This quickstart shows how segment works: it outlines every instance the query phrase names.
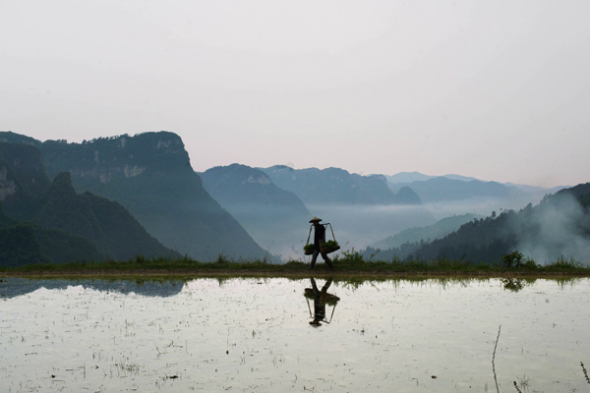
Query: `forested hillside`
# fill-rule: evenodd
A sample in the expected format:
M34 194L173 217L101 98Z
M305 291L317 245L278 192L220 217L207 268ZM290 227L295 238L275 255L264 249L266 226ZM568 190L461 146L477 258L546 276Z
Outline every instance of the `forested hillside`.
M68 172L62 172L55 177L47 193L46 203L35 218L35 222L44 227L57 229L84 237L93 243L102 253L116 260L126 260L141 255L145 257L176 257L180 255L166 248L148 233L126 209L116 202L86 192L80 195L75 192Z
M422 244L408 243L391 250L391 255L427 260L446 258L476 262L497 262L505 255L513 251L520 251L527 257L533 259L538 263L550 263L562 258L588 262L590 254L590 182L571 188L562 190L553 195L547 196L536 206L530 204L519 211L508 210L498 215L494 214L484 219L476 219L463 225L456 231L443 238ZM368 253L375 250L367 249Z
M51 183L45 170L40 151L32 144L16 144L0 142L0 198L3 208L0 221L0 265L7 266L40 263L62 263L78 261L98 261L109 257L122 260L141 255L145 257L165 256L171 257L180 255L163 246L146 232L144 228L119 204L91 194L77 195L72 186L69 173L61 173Z

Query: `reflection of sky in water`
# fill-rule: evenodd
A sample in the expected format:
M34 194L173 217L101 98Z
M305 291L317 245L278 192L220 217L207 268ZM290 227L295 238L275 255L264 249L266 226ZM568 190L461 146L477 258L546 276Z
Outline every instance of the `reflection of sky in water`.
M327 314L334 312L331 323L315 327L309 325L313 301L304 297L304 288L311 288L310 280L262 279L227 280L200 279L184 283L174 283L182 288L176 295L150 296L145 286L141 291L129 283L118 290L80 281L47 289L38 287L31 292L0 299L0 391L94 391L220 391L272 392L276 391L397 392L496 392L491 361L499 325L502 326L495 362L500 392L516 391L511 381L528 381L529 391L550 392L589 389L580 366L581 361L590 367L590 341L588 309L590 281L585 279L561 286L554 281L539 280L517 291L504 289L500 280L457 282L424 281L419 283L404 281L366 282L357 287L339 282L333 282L327 291L341 299L336 303L326 305ZM4 295L16 280L7 278L0 285L0 295ZM320 289L326 280L316 279Z

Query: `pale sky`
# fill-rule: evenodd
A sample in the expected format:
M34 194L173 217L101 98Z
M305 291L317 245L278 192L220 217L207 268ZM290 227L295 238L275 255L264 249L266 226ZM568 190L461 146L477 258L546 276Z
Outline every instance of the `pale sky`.
M236 162L255 167L285 164L298 168L340 167L354 173L391 175L403 171L418 171L430 175L457 174L489 180L547 186L572 185L590 181L590 1L542 0L306 1L255 0L243 1L54 0L50 1L0 0L0 128L40 139L66 139L72 143L104 136L167 130L181 135L196 171Z

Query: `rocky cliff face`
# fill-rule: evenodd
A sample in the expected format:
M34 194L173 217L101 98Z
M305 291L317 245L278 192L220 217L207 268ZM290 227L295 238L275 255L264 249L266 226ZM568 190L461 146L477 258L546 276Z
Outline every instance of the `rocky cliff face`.
M116 202L86 192L81 195L77 194L71 182L71 175L67 172L61 172L50 182L43 163L41 151L32 143L22 144L0 142L0 196L4 212L0 223L0 227L3 231L4 246L0 245L0 264L11 265L45 262L60 263L78 261L96 261L109 257L119 260L126 260L141 255L148 258L155 257L179 257L180 255L165 247L149 234L125 208ZM18 143L16 133L10 137ZM7 243L8 238L13 239Z
M179 136L169 132L151 132L132 136L125 135L109 138L101 138L79 144L67 143L63 141L45 141L41 148L49 175L53 177L60 172L70 172L74 188L79 192L88 191L118 202L128 209L146 229L166 246L202 261L216 260L220 254L233 259L248 258L264 258L267 254L250 236L241 225L206 192L199 177L191 167L189 157Z
M0 142L0 200L3 204L4 210L9 216L20 219L31 220L43 203L44 194L50 183L44 167L41 152L35 146Z
M4 201L8 197L13 195L17 193L17 188L16 183L13 176L9 176L7 164L0 166L0 201Z

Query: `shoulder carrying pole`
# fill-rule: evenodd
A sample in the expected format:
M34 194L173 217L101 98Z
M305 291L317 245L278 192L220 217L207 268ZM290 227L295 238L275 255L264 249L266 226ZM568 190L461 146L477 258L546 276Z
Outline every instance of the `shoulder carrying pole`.
M311 232L313 225L313 223L310 227L307 240L306 243L306 247L309 243L309 239L310 239Z
M333 239L336 243L336 241L333 229L331 223L325 223L327 224L323 224L321 225L328 226L329 226L332 234Z

